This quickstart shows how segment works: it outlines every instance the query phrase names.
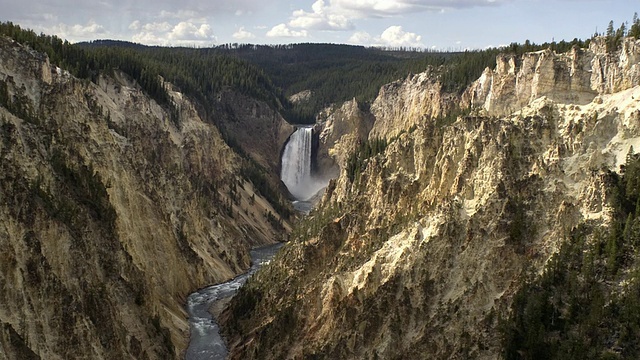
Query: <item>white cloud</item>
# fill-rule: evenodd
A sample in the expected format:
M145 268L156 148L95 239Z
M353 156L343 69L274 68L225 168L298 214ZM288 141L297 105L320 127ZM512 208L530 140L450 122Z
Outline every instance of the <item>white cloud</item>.
M183 20L196 18L200 15L195 11L191 10L179 10L174 12L163 10L160 13L160 14L159 18L164 19L183 19Z
M250 32L245 30L244 27L241 27L232 35L234 39L241 40L246 40L255 38L255 35Z
M415 33L404 31L401 26L390 26L382 32L381 36L373 37L368 32L361 31L354 33L349 39L349 43L356 44L374 46L399 47L416 47L420 48L424 47L421 36Z
M135 20L130 24L128 28L131 30L132 30L136 31L140 29L140 22L139 20Z
M364 31L357 31L359 32L355 32L349 39L348 42L354 44L368 45L372 44L373 40L372 36L368 33Z
M339 12L334 8L330 6L326 6L324 0L317 0L312 6L312 12L307 12L303 10L298 10L294 11L289 26L296 28L322 30L349 30L354 28L353 24L346 15Z
M352 12L354 16L361 18L387 16L396 15L413 11L424 11L428 1L424 1L386 0L358 0L354 1L344 0L332 0L331 2L334 7L347 11Z
M397 47L424 47L421 41L422 37L414 33L404 31L401 26L390 26L381 34L380 39L383 44L388 46Z
M132 36L132 41L152 45L185 45L208 46L217 41L214 35L210 25L204 22L194 22L182 21L174 25L167 22L159 22L149 23L142 25L138 22L135 26L131 25L130 28L134 27L134 30L142 30Z
M293 27L324 30L349 30L354 28L352 21L356 19L388 17L427 11L443 11L447 9L453 9L468 8L480 6L494 6L514 0L326 0L317 0L312 6L311 12L300 10L294 11L289 25Z
M165 32L170 31L173 27L172 25L167 22L162 22L164 23L148 23L143 26L142 27L143 30L147 32Z
M168 35L170 39L177 40L197 40L208 39L212 37L213 35L211 28L208 24L202 24L199 26L197 26L192 23L183 21L177 24L171 31Z
M132 35L131 40L136 43L139 43L149 45L158 45L165 46L169 45L168 41L164 38L152 33L146 32L141 32L136 34Z
M273 28L266 33L266 37L307 37L309 33L305 30L297 31L289 29L286 24L282 23L273 27Z
M109 35L108 31L101 25L92 20L91 20L85 25L78 24L72 25L61 23L45 30L46 33L54 34L61 38L66 39L72 42L88 40L92 40L98 38L103 38Z
M355 26L353 21L359 19L389 17L427 11L444 11L445 9L466 8L477 6L489 6L513 0L316 0L311 7L311 12L300 9L293 12L286 28L280 25L277 30L283 32L291 31L290 29L336 31L354 30ZM417 44L421 41L405 37L401 39L391 38L380 40ZM389 33L388 36L394 36L398 35ZM359 42L357 38L351 42Z

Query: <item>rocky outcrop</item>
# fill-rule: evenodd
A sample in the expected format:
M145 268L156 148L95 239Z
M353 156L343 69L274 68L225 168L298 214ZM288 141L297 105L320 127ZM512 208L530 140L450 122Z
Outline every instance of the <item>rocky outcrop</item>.
M640 66L638 62L640 54L640 41L630 38L624 40L619 51L615 53L606 52L606 41L603 37L592 40L589 49L580 49L576 47L564 54L557 54L549 49L525 54L520 58L510 55L497 56L497 65L494 70L486 69L480 78L464 92L461 103L463 108L481 108L490 116L500 116L509 114L525 106L534 100L544 96L556 102L566 104L585 105L591 102L597 95L614 93L640 84Z
M477 110L445 127L434 120L444 95L437 95L438 84L423 74L383 88L371 111L377 117L369 138L383 136L391 141L382 153L367 158L363 172L350 178L345 170L328 187L322 204L306 221L280 255L239 294L227 315L226 328L232 341L232 358L318 358L365 359L388 358L494 359L500 356L499 317L507 313L513 296L526 272L539 272L575 226L587 222L594 226L606 225L610 219L607 171L618 171L630 148L640 146L640 87L635 81L638 65L622 59L635 57L634 41L627 39L621 53L603 54L594 43L589 50L576 50L561 56L545 50L518 58L500 56L497 68L487 72L466 91L461 101L471 101ZM592 69L602 69L603 80L594 80Z
M304 90L300 92L295 94L294 94L289 97L290 102L295 104L299 103L303 103L309 101L313 95L313 92L310 90Z
M280 160L284 145L289 137L294 131L293 126L286 122L280 114L264 103L232 91L224 91L217 97L217 104L220 113L217 120L227 136L245 152L266 169L269 169L271 174L279 174L280 166Z
M336 108L330 107L321 112L318 117L319 121L314 127L314 131L318 136L318 148L315 158L316 162L315 167L315 172L327 178L336 178L339 174L339 169L345 167L347 158L354 149L359 141L367 139L374 120L371 114L365 111L361 110L356 100L354 99Z
M441 84L430 68L426 71L416 75L410 75L404 80L397 81L382 87L377 97L371 106L371 112L376 119L370 134L370 138L382 137L391 138L431 118L436 118L449 112L455 103L455 96L443 92Z
M179 113L175 114L157 104L126 76L118 72L98 78L97 84L73 78L68 72L51 66L46 57L0 36L0 89L3 96L0 107L0 281L0 358L168 359L181 356L189 336L184 307L185 295L199 287L229 279L249 266L248 248L274 241L282 236L265 214L277 212L240 176L243 160L226 145L212 119L201 118L193 103L170 84L166 85Z

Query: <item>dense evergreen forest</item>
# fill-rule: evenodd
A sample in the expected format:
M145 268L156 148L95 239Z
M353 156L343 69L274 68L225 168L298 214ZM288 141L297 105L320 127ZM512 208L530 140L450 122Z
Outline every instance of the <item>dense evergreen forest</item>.
M10 22L0 24L0 35L5 35L38 51L45 53L49 56L51 63L71 72L74 76L96 82L100 72L118 69L135 79L147 93L162 105L172 106L168 96L161 83L161 77L177 86L185 93L206 105L206 100L224 88L231 88L264 101L277 110L282 109L284 100L279 89L274 86L269 78L262 70L247 62L234 57L220 55L202 56L199 50L183 48L152 48L154 51L140 51L148 48L132 44L128 46L99 46L89 47L70 43L59 38L23 29Z
M189 58L233 57L253 64L263 72L277 89L277 98L283 115L291 124L313 123L318 112L329 105L343 102L354 98L365 107L375 99L381 86L409 75L422 72L430 67L440 78L444 91L453 93L461 91L480 76L486 67L494 68L496 56L500 53L509 53L517 55L527 52L550 48L558 52L568 52L573 46L584 47L589 43L576 39L570 42L565 41L537 44L527 41L523 44L514 43L507 47L473 51L443 53L439 52L424 52L415 50L368 48L361 46L308 43L276 46L241 44L227 44L205 49L149 47L126 42L105 40L81 44L83 48L94 49L118 47L135 50L159 61L168 61L178 67L184 66L179 61L171 58L180 54L189 54ZM287 97L309 89L312 94L308 99L294 103L288 102ZM253 82L247 84L252 87Z
M123 41L103 40L85 43L73 44L58 38L22 29L10 22L0 23L0 33L47 54L53 63L81 78L95 81L100 72L119 69L130 75L160 104L172 106L160 80L160 76L175 85L205 106L204 111L211 111L206 106L221 89L230 88L264 101L281 113L291 123L314 123L317 112L325 107L355 98L365 107L373 101L382 85L431 68L439 77L445 92L459 92L481 75L485 68L493 68L498 53L510 53L516 55L548 48L560 53L568 51L574 46L586 47L590 41L575 40L536 44L527 40L523 44L513 43L506 47L472 51L446 53L434 52L422 52L415 49L384 49L359 46L328 44L259 45L239 44L226 44L211 48L162 47L141 45ZM606 36L608 49L615 52L624 36L640 37L640 21L635 13L630 26L623 22L617 30L611 21L605 34L593 34ZM306 100L293 103L288 100L289 96L308 89L313 94Z
M374 99L382 85L425 70L430 66L440 77L445 92L461 92L466 86L479 77L484 69L494 67L496 55L505 51L519 54L552 46L565 51L575 44L585 45L581 42L536 45L528 42L523 45L513 44L507 48L447 53L389 50L347 45L325 44L299 44L274 46L229 44L207 49L151 47L118 41L106 40L80 44L86 51L99 53L121 49L139 54L146 59L152 59L155 65L170 64L170 73L180 76L166 76L167 69L162 69L163 76L192 93L205 96L220 89L203 81L202 74L209 75L204 69L210 65L210 59L241 59L243 64L250 63L261 71L257 84L268 84L256 89L256 81L241 79L245 75L239 72L226 74L225 81L221 86L233 86L264 100L270 99L263 90L272 89L274 96L269 103L281 112L290 123L313 123L318 112L327 106L356 98L365 107ZM292 103L285 98L308 89L313 93L308 100Z
M437 67L444 64L447 59L454 58L459 54L426 53L415 51L384 51L380 49L358 46L327 44L294 44L296 45L276 46L231 45L221 46L218 50L240 57L256 64L267 71L276 85L283 89L286 95L290 96L309 89L313 95L307 100L293 104L288 115L294 122L303 123L313 122L316 113L327 106L356 98L359 103L364 104L370 103L376 96L382 85L405 77L409 74L423 72L429 65Z

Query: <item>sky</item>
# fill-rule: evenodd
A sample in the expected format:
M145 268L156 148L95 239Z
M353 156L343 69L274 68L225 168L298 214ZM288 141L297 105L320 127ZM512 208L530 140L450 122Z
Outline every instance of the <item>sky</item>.
M409 47L442 50L480 49L529 40L535 43L588 38L597 31L603 33L611 20L617 29L623 22L632 20L634 12L640 11L640 0L301 0L297 1L277 0L49 0L1 0L0 21L10 21L20 26L75 42L103 39L125 40L150 45L207 47L229 43L274 44L305 43L338 43L370 46Z

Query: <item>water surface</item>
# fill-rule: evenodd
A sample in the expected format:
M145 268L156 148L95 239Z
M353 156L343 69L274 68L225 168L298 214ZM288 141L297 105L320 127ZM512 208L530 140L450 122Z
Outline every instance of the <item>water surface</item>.
M263 265L269 262L283 244L275 244L251 250L252 265L248 272L238 276L230 281L201 289L188 296L186 309L189 315L190 331L190 342L186 354L186 360L224 360L228 353L225 343L220 334L219 327L209 310L217 301L221 301L234 296L240 287L245 284L248 278L252 275Z

